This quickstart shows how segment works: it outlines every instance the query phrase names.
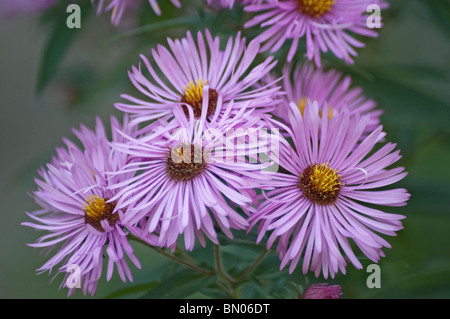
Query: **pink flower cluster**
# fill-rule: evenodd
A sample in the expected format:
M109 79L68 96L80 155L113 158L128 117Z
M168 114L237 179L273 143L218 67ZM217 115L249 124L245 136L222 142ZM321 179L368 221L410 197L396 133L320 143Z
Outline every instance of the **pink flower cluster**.
M197 242L204 247L208 241L220 246L219 232L233 239L233 231L258 231L257 241L279 254L280 268L288 267L290 273L300 268L303 273L311 272L326 279L345 272L349 263L360 270L362 266L355 249L374 262L384 256L383 248L391 248L384 235L393 236L401 229L404 216L388 212L388 207L406 205L410 195L405 189L389 187L407 176L403 167L392 167L400 158L396 145L386 141L376 102L364 95L363 88L352 86L351 78L337 71L320 69L320 52L329 50L349 63L355 54L351 46L362 46L346 32L370 36L375 34L363 25L365 1L245 0L245 11L260 12L247 26L260 25L268 29L249 42L239 33L224 40L206 30L177 39L168 39L166 44L157 45L148 55L141 54L141 62L128 72L137 94L122 94L123 101L114 106L125 114L122 122L112 118L109 135L98 118L94 132L84 126L74 132L82 146L64 138L65 147L58 148L52 161L40 170L34 197L41 209L27 214L33 220L23 224L46 233L30 246L42 248L55 248L55 254L37 271L65 273L61 286L75 290L66 282L70 265L80 266L81 282L84 293L94 294L102 272L103 256L107 258L107 280L111 278L115 268L123 281L132 280L129 262L140 268L139 263L128 240L132 236L153 246L174 250L180 242L188 252L193 250ZM277 71L274 57L260 58L259 53L268 49L274 52L287 40L293 40L287 59L291 60L302 37L307 41L307 58L316 62L286 63ZM340 297L340 290L322 287L308 292L304 296ZM111 1L106 8L101 0L98 7L113 11L113 21L118 21L124 1ZM219 1L225 7L232 7L235 1ZM155 1L150 2L158 13Z

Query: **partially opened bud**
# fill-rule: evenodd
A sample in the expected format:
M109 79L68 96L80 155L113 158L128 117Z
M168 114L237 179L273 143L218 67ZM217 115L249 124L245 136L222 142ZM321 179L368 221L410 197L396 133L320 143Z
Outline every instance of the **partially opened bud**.
M339 299L342 294L340 285L334 285L330 286L329 287L327 283L318 283L320 284L315 284L311 286L306 289L303 295L303 299Z

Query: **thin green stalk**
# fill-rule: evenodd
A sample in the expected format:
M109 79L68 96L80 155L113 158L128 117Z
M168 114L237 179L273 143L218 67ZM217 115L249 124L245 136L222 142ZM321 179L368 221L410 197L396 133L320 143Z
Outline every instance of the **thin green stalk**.
M225 292L228 296L232 298L233 296L233 291L227 286L218 280L216 280L216 285Z
M172 260L185 266L193 270L209 275L215 275L215 272L199 267L188 262L165 251L164 249L157 247L152 246L148 244L148 243L137 237L133 235L130 235L130 239L134 240L143 244L151 248L157 252L167 257Z
M228 274L226 272L223 267L220 249L219 245L215 245L215 257L217 274L226 281L232 285L236 285L237 283L235 279L233 278Z
M195 265L196 263L196 261L190 257L184 252L182 251L177 247L176 248L175 253L178 253L180 255L186 260L190 263Z
M264 250L262 254L258 257L248 269L241 275L240 280L240 281L244 281L259 265L265 257L270 251L268 250Z

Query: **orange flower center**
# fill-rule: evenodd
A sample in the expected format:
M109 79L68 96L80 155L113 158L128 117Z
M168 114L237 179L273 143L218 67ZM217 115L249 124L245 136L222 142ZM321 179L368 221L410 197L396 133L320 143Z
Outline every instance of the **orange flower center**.
M328 162L320 165L316 164L308 166L301 174L298 185L302 191L304 196L313 202L322 205L332 204L337 200L341 187L341 177L337 174L337 170L329 167Z
M96 195L86 197L86 203L82 206L85 213L85 223L92 225L93 227L101 232L105 231L101 224L101 221L106 219L111 227L113 226L119 218L119 216L117 213L113 214L116 203L107 203L105 199L100 197Z
M203 87L209 83L201 79L195 80L195 84L192 80L188 85L184 87L184 93L181 98L180 102L187 104L192 107L195 118L199 118L201 116L203 104ZM208 93L208 105L207 116L213 115L216 109L217 104L218 94L216 90L209 88ZM183 109L187 117L189 113L187 105L183 105Z
M205 171L206 165L202 148L198 146L190 145L183 145L179 147L172 148L167 158L166 163L167 163L166 170L169 177L176 181L186 181L191 180Z
M330 11L332 7L335 3L335 0L297 0L297 4L300 11L305 14L311 17L316 18L323 16L325 14Z

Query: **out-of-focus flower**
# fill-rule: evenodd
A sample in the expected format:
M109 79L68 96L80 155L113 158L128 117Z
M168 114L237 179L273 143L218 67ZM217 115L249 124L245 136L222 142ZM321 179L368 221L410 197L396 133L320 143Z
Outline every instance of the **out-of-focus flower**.
M342 290L341 286L337 285L333 285L329 286L328 284L324 283L318 283L320 284L315 284L307 288L304 293L302 299L339 299L342 294Z
M247 5L244 10L251 12L257 12L256 16L245 24L246 28L258 25L266 29L255 39L263 44L260 51L276 52L287 40L292 41L287 59L290 63L297 51L300 40L306 39L306 55L309 60L315 60L316 65L321 66L321 52L331 51L334 55L348 63L353 63L353 57L357 55L355 48L362 48L364 44L353 36L358 35L370 37L376 37L377 33L374 29L370 29L367 24L367 10L370 4L381 4L380 9L385 7L384 2L368 0L265 0L261 3Z
M0 3L0 16L5 17L11 17L29 14L35 14L40 13L46 10L57 3L57 0L2 0Z
M369 114L369 121L365 129L367 133L371 132L380 125L380 117L383 110L374 110L377 105L375 101L364 96L362 88L358 87L351 87L352 80L350 76L343 76L339 71L333 70L326 71L315 68L313 64L309 63L300 64L295 67L288 63L284 68L282 72L283 76L282 89L286 94L280 95L279 99L280 103L274 108L273 114L280 118L284 123L289 125L289 120L290 104L293 103L297 104L302 114L306 105L308 100L317 101L319 106L319 111L322 115L324 108L328 108L328 117L332 117L334 110L338 111L343 108L348 108L350 115L361 114ZM264 79L262 86L274 82L277 77L274 73Z
M161 11L157 1L159 0L149 0L149 2L153 9L157 15L161 15ZM176 7L180 8L181 6L180 0L170 0ZM162 1L166 1L168 0L164 0Z
M293 272L302 257L304 274L310 269L317 277L322 272L326 279L330 273L332 278L339 270L344 274L347 260L360 270L362 265L353 251L350 240L372 261L377 262L383 256L382 247L390 248L390 244L376 232L394 237L397 231L403 228L401 221L405 216L389 213L366 206L362 203L386 206L403 206L410 197L406 190L401 188L380 190L376 188L388 186L404 178L407 174L402 167L386 169L400 159L399 152L393 151L396 145L389 142L371 154L375 145L384 135L381 125L359 143L361 137L369 121L369 116L350 115L348 110L342 109L331 117L319 115L319 105L315 102L307 104L302 115L297 105L291 102L290 127L284 126L292 141L292 145L282 137L280 141L279 164L289 173L275 173L270 181L260 187L270 189L263 196L264 200L250 219L252 226L259 223L258 243L267 232L271 232L266 245L269 249L278 238L277 252L280 256L282 269L290 262L289 272Z
M99 14L104 11L111 12L111 23L114 25L118 25L120 22L125 12L129 10L136 10L142 1L143 0L98 0L98 5L97 14ZM161 11L158 5L157 0L148 0L153 9L157 15L161 15ZM169 0L177 7L181 7L179 0ZM91 0L93 4L97 1L95 0Z
M265 61L253 67L251 66L259 50L259 44L253 41L246 45L245 39L238 33L235 38L229 37L225 49L220 51L220 37L213 38L208 30L205 30L206 40L199 31L195 40L189 31L184 39L168 40L169 49L161 45L151 51L153 59L149 60L145 56L141 55L144 66L133 67L128 76L134 85L147 99L141 99L125 94L121 96L134 104L116 103L116 108L131 115L135 124L167 116L172 118L175 105L181 105L187 114L188 110L192 109L195 117L199 118L201 114L204 100L208 99L207 122L218 120L214 117L222 118L226 109L231 112L225 116L231 117L240 112L243 107L250 107L259 109L265 113L270 111L274 102L274 94L280 89L272 85L255 89L251 87L269 72L276 63L272 57L268 57ZM229 109L227 105L233 102L233 108ZM144 76L144 67L149 74Z
M102 272L103 262L107 256L107 280L109 281L116 267L122 281L133 280L126 257L139 269L141 265L135 256L127 238L128 229L124 229L122 221L125 209L117 210L115 202L109 200L116 194L107 187L112 183L117 183L130 177L126 174L119 176L107 176L107 172L119 170L126 163L126 155L112 151L102 123L98 118L95 133L82 125L80 131L73 130L82 143L84 149L79 148L69 140L64 139L67 148L58 148L56 157L44 168L39 171L40 179L35 179L39 189L34 192L34 198L43 209L28 214L33 221L23 223L23 225L49 232L29 246L57 251L44 265L37 270L40 273L57 269L57 273L66 273L66 279L72 266L78 268L79 282L84 294L89 293L94 295ZM122 138L116 131L123 129L114 117L111 122L113 131L113 140L118 141ZM60 287L69 287L69 295L73 293L76 287L70 285L64 280Z

